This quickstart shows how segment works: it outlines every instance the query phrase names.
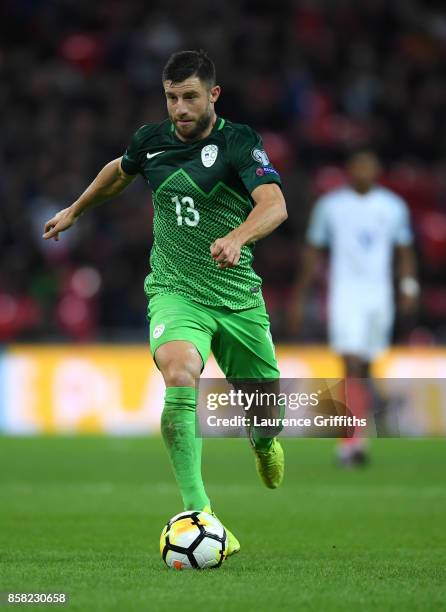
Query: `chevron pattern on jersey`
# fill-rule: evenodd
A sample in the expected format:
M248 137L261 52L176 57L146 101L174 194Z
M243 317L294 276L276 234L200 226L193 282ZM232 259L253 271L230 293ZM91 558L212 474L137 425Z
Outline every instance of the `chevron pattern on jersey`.
M209 193L205 193L182 168L168 177L154 193L154 243L150 260L152 271L145 281L145 290L148 296L161 293L178 293L201 303L216 306L224 306L236 310L258 306L263 300L260 289L261 280L251 267L253 256L252 247L243 247L239 264L234 268L220 270L210 256L210 246L218 238L223 237L245 220L252 209L252 204L223 183L219 181Z

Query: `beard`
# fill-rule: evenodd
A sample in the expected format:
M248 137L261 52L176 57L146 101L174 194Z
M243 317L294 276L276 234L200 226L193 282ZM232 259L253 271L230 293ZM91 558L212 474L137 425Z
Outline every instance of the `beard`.
M176 125L176 128L181 135L185 140L190 141L198 140L203 133L208 129L211 123L212 117L212 112L209 108L202 116L197 119L194 128L189 131L185 134Z

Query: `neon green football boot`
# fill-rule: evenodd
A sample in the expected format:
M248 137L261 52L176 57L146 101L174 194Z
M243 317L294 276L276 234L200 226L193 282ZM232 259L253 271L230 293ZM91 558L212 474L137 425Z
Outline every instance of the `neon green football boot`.
M232 532L231 532L224 526L227 535L228 541L228 548L227 552L226 557L228 557L240 551L240 544L238 540ZM210 506L205 506L202 511L210 514L219 520L215 513L211 510Z
M259 476L267 488L274 489L279 487L283 480L284 474L284 454L283 449L279 441L275 438L273 438L270 447L264 450L256 448L253 441L251 440L252 447L256 456L256 466Z

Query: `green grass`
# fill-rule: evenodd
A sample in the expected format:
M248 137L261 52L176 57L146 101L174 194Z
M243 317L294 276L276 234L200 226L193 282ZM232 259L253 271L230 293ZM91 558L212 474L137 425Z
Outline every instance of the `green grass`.
M375 440L371 467L360 471L340 471L332 465L333 444L328 440L284 440L288 469L283 487L275 492L264 489L256 476L253 457L245 440L205 440L204 473L216 512L241 540L242 551L216 571L178 572L166 569L159 558L158 537L165 520L182 509L160 439L62 438L0 439L0 591L68 592L70 599L68 610L147 610L216 611L221 610L270 611L278 608L296 610L446 610L446 527L445 446L442 440Z

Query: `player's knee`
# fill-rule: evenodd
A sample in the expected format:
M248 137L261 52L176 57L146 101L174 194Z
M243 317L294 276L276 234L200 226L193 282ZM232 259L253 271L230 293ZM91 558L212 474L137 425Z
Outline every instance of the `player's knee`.
M181 387L194 386L199 378L200 372L198 368L193 364L183 363L176 361L170 361L161 370L167 387Z
M158 348L155 354L156 362L162 374L167 387L180 387L195 386L196 383L200 376L202 363L200 355L195 347L185 342L173 342L165 344Z

